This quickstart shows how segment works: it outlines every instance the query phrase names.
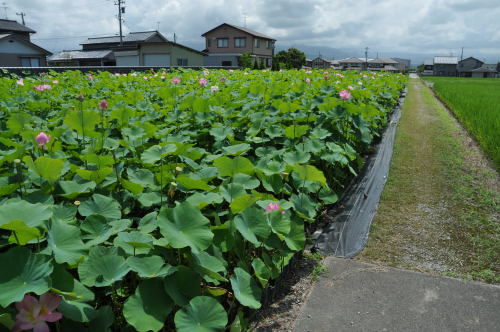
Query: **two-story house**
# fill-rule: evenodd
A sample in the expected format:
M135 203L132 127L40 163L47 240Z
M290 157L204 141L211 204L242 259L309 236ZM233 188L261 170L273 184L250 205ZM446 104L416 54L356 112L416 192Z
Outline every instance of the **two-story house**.
M46 57L52 53L31 42L30 34L35 33L35 31L13 20L0 19L0 67L35 67L46 66Z
M484 63L484 62L480 60L473 57L469 57L467 58L459 61L458 64L457 70L458 72L458 76L465 77L472 77L472 70L474 70L480 68Z
M258 32L250 29L229 24L224 23L202 34L202 37L205 37L206 47L204 51L207 55L204 66L238 66L238 58L244 53L249 52L255 61L262 63L267 67L272 66L272 59L274 55L275 39Z
M203 53L183 45L167 40L162 34L157 31L145 31L143 32L131 32L123 37L120 43L120 36L89 38L82 43L82 50L72 51L64 51L51 58L49 62L55 65L100 66L105 65L128 66L145 66L158 67L181 66L203 66Z
M433 76L457 76L457 70L458 58L453 56L435 56L433 62Z

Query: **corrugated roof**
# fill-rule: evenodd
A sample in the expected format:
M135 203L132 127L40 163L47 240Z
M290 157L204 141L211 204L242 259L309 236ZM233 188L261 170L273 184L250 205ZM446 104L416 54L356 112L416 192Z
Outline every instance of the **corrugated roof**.
M18 23L17 21L2 19L0 19L0 29L15 32L24 32L35 33L35 31L23 25Z
M365 61L359 58L353 57L349 58L339 60L339 63L364 63Z
M148 31L144 32L132 32L127 35L123 36L123 43L132 42L143 42L147 40L157 34L166 40L159 32L155 31ZM120 36L108 36L106 37L89 38L81 44L83 45L90 44L113 43L120 43Z
M471 70L471 72L476 72L497 73L496 66L496 65L486 65L486 64L478 68ZM489 67L491 66L495 66L496 67Z
M376 59L372 59L367 62L371 63L375 63L390 64L396 64L400 63L392 59L388 58L378 58Z
M427 59L424 61L424 65L434 65L434 60L432 59Z
M266 39L275 40L275 39L269 36L263 34L254 30L244 27L242 27L226 23L224 23L220 25L204 33L204 34L201 35L204 36L208 33L224 25L226 25L245 32L256 37L258 37Z
M457 57L449 56L437 56L435 57L434 58L434 64L458 64L458 59Z
M49 58L49 61L65 61L69 60L90 59L102 59L111 56L111 58L114 58L112 50L85 51L75 50L70 51L63 51Z

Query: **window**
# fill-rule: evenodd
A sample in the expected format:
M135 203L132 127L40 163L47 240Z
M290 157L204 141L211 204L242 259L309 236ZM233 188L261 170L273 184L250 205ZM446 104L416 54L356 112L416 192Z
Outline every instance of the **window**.
M210 38L206 38L206 46L207 48L211 47L211 39Z
M246 47L246 38L242 37L244 38L236 38L234 39L235 43L235 47L240 48Z
M260 40L257 38L255 38L254 41L254 46L255 48L259 48L260 46Z
M220 38L218 39L217 40L217 47L220 48L227 48L228 46L228 38Z
M38 58L21 58L21 66L24 67L40 67L40 59Z
M177 65L180 66L187 66L188 64L188 59L184 58L177 58Z
M265 48L269 49L270 47L270 42L271 41L267 40L265 42Z

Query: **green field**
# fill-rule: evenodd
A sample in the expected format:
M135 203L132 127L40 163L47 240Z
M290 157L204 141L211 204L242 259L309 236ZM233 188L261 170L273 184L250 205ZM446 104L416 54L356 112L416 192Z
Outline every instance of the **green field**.
M492 159L497 170L500 168L500 79L485 79L430 77L425 79L434 83L434 89L439 97L451 108L459 120L474 137L479 143L487 155Z

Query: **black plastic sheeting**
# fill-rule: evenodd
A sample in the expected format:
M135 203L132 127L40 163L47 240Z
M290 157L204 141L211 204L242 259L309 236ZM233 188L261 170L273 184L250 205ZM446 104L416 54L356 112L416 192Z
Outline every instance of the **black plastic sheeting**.
M389 124L386 128L379 143L374 147L375 151L367 159L365 165L358 176L353 180L344 193L339 203L329 213L332 221L322 229L316 231L312 238L316 238L315 247L324 255L333 255L338 257L351 258L361 252L367 243L371 224L376 212L382 191L386 182L390 166L397 124L401 115L401 106L404 100L406 89L402 94L397 105L392 112Z

